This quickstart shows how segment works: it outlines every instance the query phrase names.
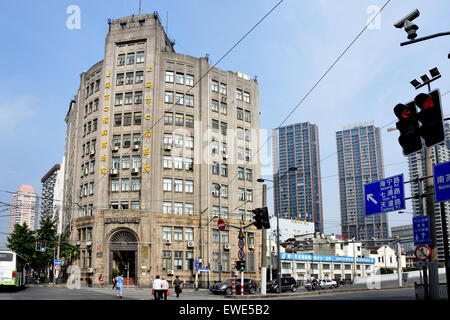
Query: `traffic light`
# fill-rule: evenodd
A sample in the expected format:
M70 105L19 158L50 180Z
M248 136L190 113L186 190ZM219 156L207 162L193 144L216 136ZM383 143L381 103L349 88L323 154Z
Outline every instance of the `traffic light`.
M264 207L260 209L261 211L261 218L262 228L266 229L270 229L270 221L268 212L268 208L266 207Z
M245 261L243 260L237 260L235 265L236 269L236 270L241 271L245 271L245 266L246 268Z
M36 243L35 250L41 252L45 252L46 250L46 245L45 241L37 240Z
M254 224L255 225L257 229L262 229L262 213L261 208L257 208L253 210L252 209L253 214Z
M417 114L417 118L421 125L419 129L419 132L425 142L426 147L430 147L436 144L442 143L445 139L441 106L441 102L439 90L434 90L428 94L422 93L416 96L414 100L416 105L418 106L421 111Z
M253 210L252 209L253 213L254 225L255 225L257 229L270 229L270 222L268 214L268 210L267 206L262 208L257 208Z
M399 144L403 147L403 152L405 156L418 151L422 149L422 143L421 141L417 114L415 104L414 102L411 102L407 104L397 104L394 108L394 112L399 120L396 124L397 129L400 131L400 137L398 138Z

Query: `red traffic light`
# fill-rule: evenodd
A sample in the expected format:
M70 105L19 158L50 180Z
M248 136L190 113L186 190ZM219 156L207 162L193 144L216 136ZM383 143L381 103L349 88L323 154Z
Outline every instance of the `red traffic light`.
M422 138L424 139L426 147L430 147L436 144L442 143L445 139L445 135L443 125L443 119L441 106L441 102L439 90L434 90L428 94L422 93L416 96L414 100L416 105L422 110L417 114L417 118L421 125L419 131Z

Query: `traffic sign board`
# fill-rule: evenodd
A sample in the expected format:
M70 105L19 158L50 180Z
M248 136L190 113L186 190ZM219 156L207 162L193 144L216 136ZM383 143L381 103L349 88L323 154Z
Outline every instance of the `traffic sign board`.
M416 258L422 261L428 260L431 255L431 251L429 247L425 245L419 245L415 250L415 254Z
M445 163L439 164L434 166L433 169L434 174L434 178L435 202L441 202L450 200L450 161Z
M55 265L55 269L56 271L60 271L61 269L61 265Z
M199 268L199 264L200 264L198 259L194 260L194 269L196 272Z
M220 219L219 218L217 225L220 231L224 231L225 229L225 225L226 227L224 220Z
M54 265L61 265L61 260L59 259L55 259L54 261Z
M430 220L429 216L422 216L418 217L413 217L413 226L414 240L414 244L415 246L431 244L430 224Z
M364 195L366 215L370 215L375 214L401 210L406 208L405 203L403 176L403 174L390 177L364 185Z
M244 260L245 256L245 254L243 250L241 248L238 252L238 256L239 260Z

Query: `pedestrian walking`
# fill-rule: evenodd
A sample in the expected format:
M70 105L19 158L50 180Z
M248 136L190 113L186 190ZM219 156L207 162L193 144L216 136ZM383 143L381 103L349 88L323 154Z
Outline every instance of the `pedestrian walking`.
M179 279L179 276L176 276L176 278L173 282L173 283L175 287L175 289L176 297L179 298L179 296L182 292L181 284L184 282Z
M165 279L163 276L162 281L161 289L162 293L162 298L165 300L167 300L167 298L169 287L169 283Z
M116 286L117 282L117 277L118 276L114 277L112 281L113 283L112 291L113 290L114 290Z
M119 276L117 276L116 286L117 294L115 295L120 296L121 300L123 297L123 275L121 274L120 273Z
M153 286L152 286L154 298L156 300L161 300L161 296L162 290L161 291L162 286L162 282L159 275L156 275L155 279L153 282Z
M101 273L98 278L98 281L101 288L103 287L103 278Z

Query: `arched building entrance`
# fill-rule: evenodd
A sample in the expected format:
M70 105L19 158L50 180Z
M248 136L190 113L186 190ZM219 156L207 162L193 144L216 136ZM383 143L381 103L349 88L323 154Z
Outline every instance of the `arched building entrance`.
M109 245L110 254L109 255L109 265L111 284L113 278L119 273L124 275L125 280L125 284L133 285L137 283L137 271L138 239L134 232L128 229L122 229L113 233L110 238Z

